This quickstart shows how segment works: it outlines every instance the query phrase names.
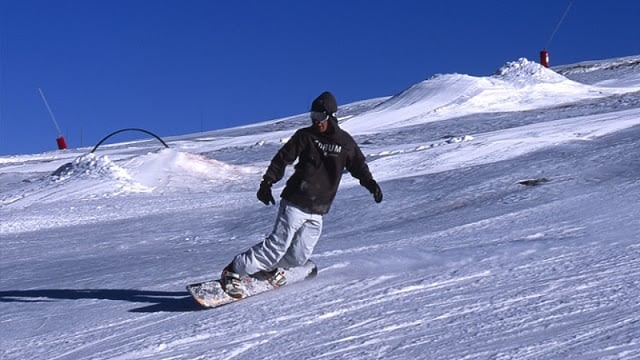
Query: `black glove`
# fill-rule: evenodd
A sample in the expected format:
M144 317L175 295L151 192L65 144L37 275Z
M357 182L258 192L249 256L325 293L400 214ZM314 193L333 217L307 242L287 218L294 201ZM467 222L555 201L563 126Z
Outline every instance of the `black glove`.
M275 201L272 194L271 187L271 183L265 180L263 180L260 185L260 187L257 193L257 198L266 205L269 205L269 203L275 205Z
M373 193L374 200L376 203L380 203L383 199L383 195L380 187L375 180L371 179L371 180L365 182L361 182L361 186L362 184L372 195Z

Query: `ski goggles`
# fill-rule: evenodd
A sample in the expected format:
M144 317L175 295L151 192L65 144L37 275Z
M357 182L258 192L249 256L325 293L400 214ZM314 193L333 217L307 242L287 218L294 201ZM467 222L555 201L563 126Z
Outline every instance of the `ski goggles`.
M319 123L327 121L329 119L329 115L327 113L323 112L311 111L310 113L310 117L313 122L315 123Z

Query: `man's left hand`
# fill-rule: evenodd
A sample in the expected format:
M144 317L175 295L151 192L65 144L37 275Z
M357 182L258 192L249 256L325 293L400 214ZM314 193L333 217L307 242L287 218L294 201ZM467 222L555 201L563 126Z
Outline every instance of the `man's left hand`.
M375 203L379 203L383 200L383 196L382 191L380 187L375 180L371 180L367 182L362 184L373 196Z

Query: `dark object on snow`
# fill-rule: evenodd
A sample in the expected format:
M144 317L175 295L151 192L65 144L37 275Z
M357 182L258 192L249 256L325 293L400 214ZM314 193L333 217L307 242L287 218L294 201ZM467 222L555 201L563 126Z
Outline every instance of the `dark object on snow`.
M126 131L136 131L145 133L155 138L160 141L165 148L169 148L169 146L158 136L146 130L138 128L126 128L124 129L118 130L108 135L98 142L95 146L91 151L91 153L94 153L100 145L104 142L109 138L119 133Z
M550 181L549 179L543 177L543 178L528 179L520 180L518 182L519 184L527 186L535 186L540 185L546 183Z

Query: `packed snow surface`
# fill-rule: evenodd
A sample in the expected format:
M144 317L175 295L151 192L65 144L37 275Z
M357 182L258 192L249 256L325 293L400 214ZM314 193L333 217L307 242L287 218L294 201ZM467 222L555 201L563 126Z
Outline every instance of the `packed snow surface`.
M235 254L260 241L271 229L277 208L264 206L254 196L268 161L297 128L308 125L307 113L242 127L168 138L169 150L152 140L103 145L94 153L82 149L0 157L0 359L638 359L640 353L640 56L586 62L547 69L523 58L508 63L486 78L454 74L436 75L396 95L340 106L340 121L362 147L373 174L383 188L384 200L380 205L346 173L313 258L321 270L314 279L212 310L202 310L189 298L184 288L187 283L214 278ZM277 195L283 187L283 180L273 187Z

